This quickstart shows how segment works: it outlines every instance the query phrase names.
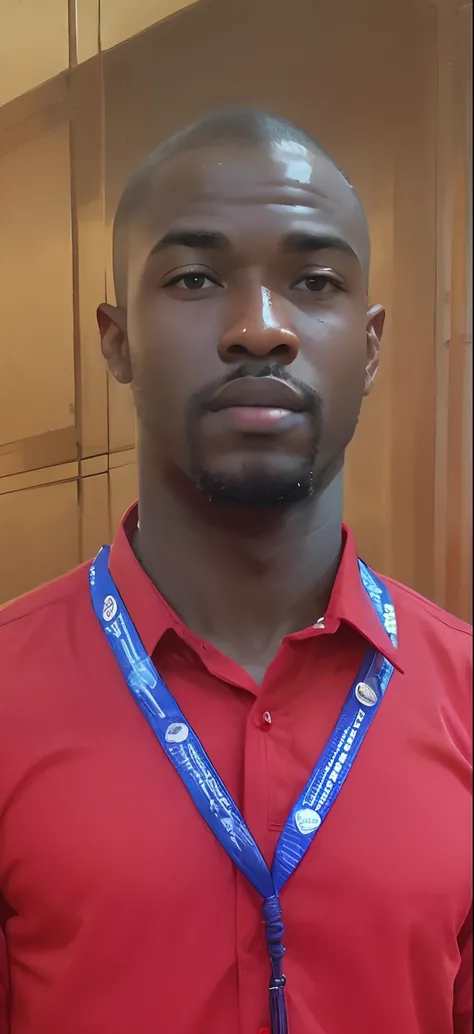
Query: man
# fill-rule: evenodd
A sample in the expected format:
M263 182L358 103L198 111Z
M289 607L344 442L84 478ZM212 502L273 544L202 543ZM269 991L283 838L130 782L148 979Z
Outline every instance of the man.
M151 156L128 183L115 218L114 255L117 306L101 305L98 314L104 356L115 379L133 387L138 423L139 504L125 518L110 553L7 607L1 616L0 768L0 872L9 991L4 991L3 1028L17 1034L255 1034L350 1034L466 1034L472 1026L470 955L470 629L411 591L358 565L353 535L341 525L343 456L377 371L384 315L381 305L367 307L369 236L359 199L341 172L311 139L287 122L253 111L229 111L210 117L178 135Z

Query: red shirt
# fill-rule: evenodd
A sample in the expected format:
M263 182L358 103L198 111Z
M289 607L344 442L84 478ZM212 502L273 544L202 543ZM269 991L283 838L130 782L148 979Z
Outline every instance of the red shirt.
M130 513L111 550L111 572L146 647L234 797L269 864L283 824L331 731L369 642L397 666L387 694L336 803L300 865L283 890L288 1008L291 1034L465 1034L471 1030L470 911L470 629L413 592L387 579L397 612L400 646L395 652L361 587L352 535L347 533L343 556L324 623L285 638L260 687L234 662L187 629L152 585L134 557L128 539L137 515ZM0 616L0 875L10 993L5 990L0 1030L18 1034L256 1034L268 1025L268 965L258 896L234 867L203 821L132 698L90 605L86 565L4 609Z

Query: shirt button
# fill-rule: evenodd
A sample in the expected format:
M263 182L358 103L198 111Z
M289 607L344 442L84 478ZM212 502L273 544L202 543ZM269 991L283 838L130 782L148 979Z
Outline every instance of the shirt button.
M261 729L267 732L270 728L272 723L272 717L270 711L265 711L262 716L261 721Z
M259 1034L270 1034L270 1028L266 1027L260 1029Z

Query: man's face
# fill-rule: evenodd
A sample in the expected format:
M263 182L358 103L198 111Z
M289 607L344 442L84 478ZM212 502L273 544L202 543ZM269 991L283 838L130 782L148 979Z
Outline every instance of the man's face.
M139 424L164 469L177 468L211 497L242 505L274 505L305 497L342 464L345 449L354 433L363 396L375 374L383 315L378 308L367 315L365 274L366 240L358 203L344 180L324 157L315 156L299 145L287 143L271 149L223 144L184 153L162 164L155 173L149 206L132 228L130 238L126 338L120 342L123 354L128 355ZM115 332L113 322L103 340Z

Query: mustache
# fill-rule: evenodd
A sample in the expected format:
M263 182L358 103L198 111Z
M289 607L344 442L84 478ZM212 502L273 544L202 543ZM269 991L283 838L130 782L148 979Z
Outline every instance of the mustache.
M276 363L267 363L258 367L254 362L243 364L232 370L225 376L206 386L190 398L188 405L188 419L191 421L203 415L208 409L216 393L226 385L244 378L261 378L272 377L291 386L299 395L307 412L316 420L320 419L322 411L322 400L317 391L290 374L284 365Z

